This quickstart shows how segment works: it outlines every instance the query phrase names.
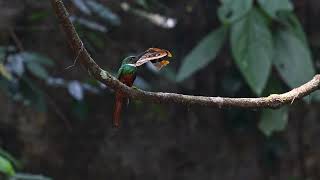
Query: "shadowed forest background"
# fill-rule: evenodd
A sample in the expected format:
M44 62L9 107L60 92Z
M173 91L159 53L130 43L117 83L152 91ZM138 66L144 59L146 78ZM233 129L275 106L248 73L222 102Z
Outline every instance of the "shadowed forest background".
M188 107L174 104L155 104L134 100L122 110L121 129L112 127L112 114L114 102L114 91L91 78L86 69L80 66L70 48L49 1L25 0L0 0L0 179L57 180L101 180L106 179L121 180L130 179L206 180L210 179L229 180L315 180L320 178L320 116L319 105L320 97L317 92L280 109L272 110L268 109L206 108L195 106ZM320 69L319 55L320 41L320 1L316 0L195 0L181 1L159 0L65 0L70 17L86 47L96 62L104 69L115 74L123 58L129 55L139 54L151 46L167 49L174 55L169 65L159 72L147 64L139 69L134 86L146 90L209 96L238 97L256 97L285 92L310 80Z

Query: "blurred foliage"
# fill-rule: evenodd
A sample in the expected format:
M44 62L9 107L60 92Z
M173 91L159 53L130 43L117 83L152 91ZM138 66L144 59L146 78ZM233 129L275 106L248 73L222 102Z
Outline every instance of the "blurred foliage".
M207 35L198 45L195 49L188 54L180 68L179 73L177 76L177 81L181 81L193 74L196 71L206 66L211 60L215 59L216 55L223 45L226 35L226 31L227 31L225 27L221 27ZM197 59L197 61L194 60Z
M238 1L230 0L221 0L221 5L219 9L218 10L218 16L220 20L223 24L229 24L233 23L237 20L238 20L244 16L249 12L253 5L253 0L236 0Z
M304 31L298 19L293 12L293 5L291 1L287 0L282 1L274 0L258 0L258 4L254 4L252 0L241 0L237 1L229 0L221 0L221 4L218 10L218 16L223 26L217 29L228 29L228 33L231 41L231 50L234 60L246 82L255 94L260 95L265 90L267 83L270 78L272 65L274 65L283 80L290 88L294 88L310 80L315 74L315 69L312 61L312 57ZM184 59L178 73L177 80L179 82L188 78L196 72L205 67L208 63L213 61L218 53L224 41L224 35L214 35L220 31L215 30L204 38ZM275 131L282 130L285 128L287 116L287 107L279 110L263 110L259 128L265 134L269 136ZM273 93L283 92L281 89Z
M258 122L258 127L259 129L265 136L270 138L275 132L279 132L283 131L286 127L288 122L289 111L289 107L285 106L282 107L278 109L263 109L261 113L261 118L259 124ZM264 96L268 96L268 95L277 93L283 91L283 86L279 79L278 80L275 76L271 76L269 79L265 89L262 95Z
M269 16L273 18L277 18L277 16L278 12L283 11L293 11L293 6L290 0L280 0L282 1L276 0L258 0L258 2L260 6Z
M1 156L0 157L0 173L2 173L6 175L7 176L12 176L16 173L15 172L12 165L9 160L6 159Z
M17 180L51 180L51 178L40 175L36 175L27 173L24 173L16 172L23 168L22 164L6 151L0 148L0 179Z
M270 136L275 132L279 131L283 131L286 127L288 120L288 108L286 107L282 107L282 108L275 110L268 109L264 110L263 111L261 115L261 119L259 123L259 128L266 136Z
M28 51L20 52L16 51L14 47L2 47L6 51L2 51L3 60L2 64L0 82L0 87L14 100L19 101L26 105L34 105L37 109L41 111L45 111L46 105L44 96L44 92L36 85L35 81L31 80L33 77L45 80L48 78L48 73L45 67L49 67L53 66L53 62L49 59L37 53L33 52L26 52Z
M107 23L111 23L113 25L119 26L121 23L121 21L119 17L108 8L105 6L104 6L101 4L94 1L88 1L86 2L90 9L95 13L101 18L107 22Z
M1 60L0 69L0 88L15 101L21 102L25 105L32 105L37 110L43 112L47 111L47 102L50 98L39 84L38 81L40 80L46 83L47 86L52 87L61 87L66 89L74 100L85 103L84 98L85 93L90 93L99 94L105 87L100 85L99 83L93 84L84 83L79 81L67 81L63 79L51 77L47 69L54 66L53 61L49 58L38 53L25 51L21 52L17 51L14 47L1 47L0 56ZM85 119L86 115L81 113L81 119ZM78 109L78 104L76 103L73 108ZM77 116L78 112L74 111L75 115Z
M304 45L299 38L289 31L283 30L279 30L275 36L275 53L274 64L283 79L289 87L294 88L308 81L315 75L315 71L312 60L311 56L310 51L307 46Z
M96 1L92 0L85 0L87 1L81 0L72 0L72 1L77 8L83 13L87 15L96 16L98 17L107 23L114 26L118 26L121 24L121 20L118 15L113 12L107 7ZM83 24L93 23L88 20L87 23L85 23Z

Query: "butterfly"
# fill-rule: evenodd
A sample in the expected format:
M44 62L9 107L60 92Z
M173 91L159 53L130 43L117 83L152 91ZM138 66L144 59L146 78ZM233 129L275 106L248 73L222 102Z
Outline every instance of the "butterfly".
M136 66L140 66L148 62L150 62L155 66L157 70L159 70L170 63L168 59L172 57L172 54L167 50L162 49L158 48L149 48L139 56L138 56L139 58L135 64Z

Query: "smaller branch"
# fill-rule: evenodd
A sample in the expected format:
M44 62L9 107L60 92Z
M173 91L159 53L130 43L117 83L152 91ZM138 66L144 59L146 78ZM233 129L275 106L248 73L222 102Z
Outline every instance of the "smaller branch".
M51 0L52 5L61 25L62 29L65 33L69 43L76 55L79 53L80 64L88 70L92 76L114 90L124 92L128 97L144 101L159 103L170 103L186 105L198 105L210 107L216 107L220 108L227 107L254 108L277 108L286 104L289 104L296 100L306 96L320 88L320 74L313 77L313 79L299 87L291 90L291 91L281 94L273 94L267 97L255 98L238 98L218 97L196 96L162 92L152 92L134 89L123 84L110 74L99 67L92 58L84 46L73 25L69 19L69 15L62 1L63 0Z
M75 66L80 55L84 48L84 45L82 44L81 48L77 54L77 55L72 65L68 66L66 69L66 70L71 68Z

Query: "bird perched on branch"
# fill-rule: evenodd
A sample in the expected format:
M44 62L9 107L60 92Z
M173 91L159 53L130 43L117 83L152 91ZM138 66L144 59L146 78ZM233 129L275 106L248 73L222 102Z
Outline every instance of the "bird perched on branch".
M140 54L136 56L130 56L123 59L121 66L118 71L118 80L130 87L132 86L136 77L138 67L148 62L150 62L159 70L163 67L170 63L168 59L172 57L171 53L168 51L163 49L155 48L149 48L149 49ZM116 92L115 99L115 106L113 114L113 123L115 127L120 127L120 118L123 101L127 102L127 99L124 94L120 92Z

